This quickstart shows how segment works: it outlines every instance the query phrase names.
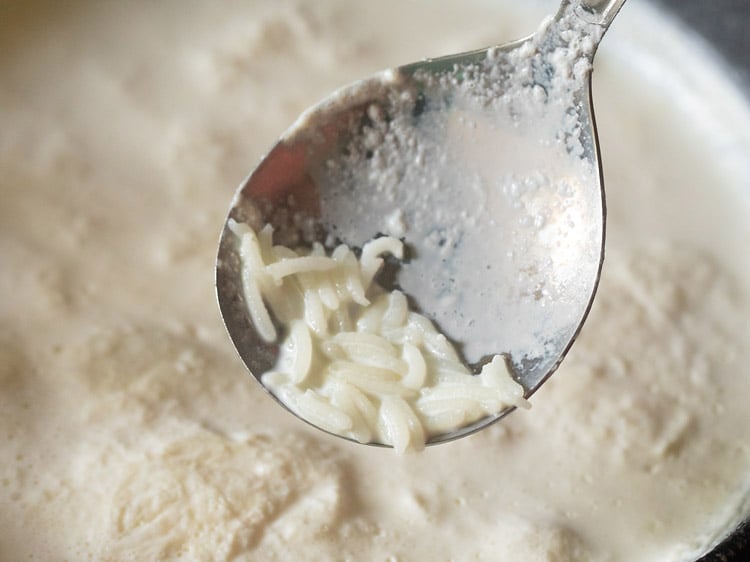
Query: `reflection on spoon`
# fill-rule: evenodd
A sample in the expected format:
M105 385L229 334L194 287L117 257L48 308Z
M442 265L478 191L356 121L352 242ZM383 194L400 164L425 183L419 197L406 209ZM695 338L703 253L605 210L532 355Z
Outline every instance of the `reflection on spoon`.
M220 240L216 280L219 303L229 333L245 365L289 409L323 430L362 442L406 448L447 441L477 431L522 404L556 370L579 331L595 294L603 258L605 214L600 162L590 94L591 64L600 39L625 0L564 0L556 16L547 20L533 37L499 47L407 65L344 88L301 116L237 191Z

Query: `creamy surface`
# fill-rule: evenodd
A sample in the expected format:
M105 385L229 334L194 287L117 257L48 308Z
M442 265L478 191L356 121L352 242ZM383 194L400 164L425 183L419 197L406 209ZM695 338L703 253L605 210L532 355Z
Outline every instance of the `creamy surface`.
M349 443L308 428L273 402L243 370L221 325L213 296L213 261L220 227L235 186L301 110L340 85L385 67L426 56L455 52L524 35L557 6L551 1L396 2L356 3L341 0L228 2L222 6L173 0L156 3L87 2L65 3L4 2L0 6L0 544L0 560L640 560L689 560L712 544L749 511L750 467L747 359L750 351L749 163L750 110L708 55L637 0L628 2L596 60L595 93L609 200L608 261L592 315L565 364L533 398L534 409L519 412L474 436L400 458L385 450Z

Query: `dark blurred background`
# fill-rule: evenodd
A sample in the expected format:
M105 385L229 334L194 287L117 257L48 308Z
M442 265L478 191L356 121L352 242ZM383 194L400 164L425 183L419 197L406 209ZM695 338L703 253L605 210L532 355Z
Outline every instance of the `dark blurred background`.
M654 0L655 3L668 9L712 43L734 68L736 78L750 87L750 0Z

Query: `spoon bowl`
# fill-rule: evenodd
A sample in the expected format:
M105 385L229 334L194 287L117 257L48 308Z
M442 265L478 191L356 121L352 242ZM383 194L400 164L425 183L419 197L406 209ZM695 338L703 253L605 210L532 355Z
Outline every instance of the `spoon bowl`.
M226 219L245 223L258 232L267 224L274 226L274 244L297 248L319 242L329 249L342 243L356 249L382 234L402 239L407 250L402 262L388 262L376 280L387 290L398 288L408 296L410 308L427 315L456 346L463 362L476 372L496 355L502 353L527 398L558 368L584 323L598 284L604 252L605 212L604 191L590 86L592 62L600 39L625 0L564 0L558 12L531 37L502 46L401 66L344 88L303 114L264 158L237 191ZM216 268L217 296L226 327L242 360L256 378L274 368L280 353L278 341L267 343L254 326L244 295L238 243L227 223L221 236ZM469 434L505 416L511 408L428 439L428 444L446 441ZM287 328L277 324L279 335Z

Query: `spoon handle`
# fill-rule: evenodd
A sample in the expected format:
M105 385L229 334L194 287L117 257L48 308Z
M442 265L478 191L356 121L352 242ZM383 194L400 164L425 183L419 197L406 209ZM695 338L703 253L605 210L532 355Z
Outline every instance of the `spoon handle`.
M626 0L573 0L577 3L576 10L579 16L589 23L601 26L606 30L612 22Z

